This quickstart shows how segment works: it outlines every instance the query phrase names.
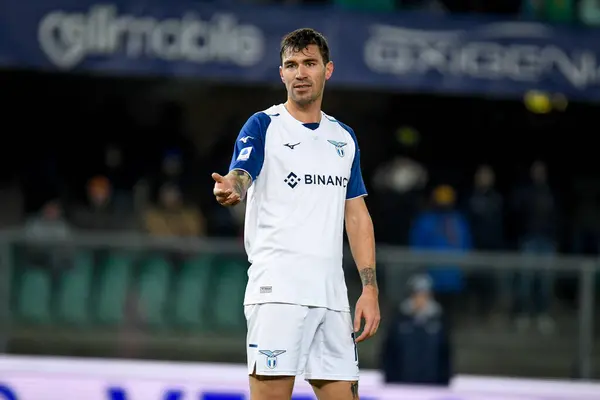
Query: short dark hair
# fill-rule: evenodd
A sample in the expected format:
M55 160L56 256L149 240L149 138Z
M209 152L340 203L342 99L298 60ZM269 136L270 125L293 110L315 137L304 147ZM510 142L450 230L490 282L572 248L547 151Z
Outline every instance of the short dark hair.
M289 49L295 52L301 51L310 45L315 45L318 47L324 62L326 65L330 60L329 47L326 38L319 32L311 28L301 28L287 34L281 41L280 54L280 60L283 60L284 53Z

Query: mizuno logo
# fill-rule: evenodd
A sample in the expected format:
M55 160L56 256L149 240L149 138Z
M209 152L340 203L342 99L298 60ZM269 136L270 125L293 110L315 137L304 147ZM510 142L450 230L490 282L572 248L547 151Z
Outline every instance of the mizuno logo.
M288 147L293 150L296 146L300 144L300 142L299 142L295 144L293 144L287 143L283 145L287 147Z
M246 136L239 139L239 141L243 142L245 144L247 143L249 139L253 139L255 138L250 136Z

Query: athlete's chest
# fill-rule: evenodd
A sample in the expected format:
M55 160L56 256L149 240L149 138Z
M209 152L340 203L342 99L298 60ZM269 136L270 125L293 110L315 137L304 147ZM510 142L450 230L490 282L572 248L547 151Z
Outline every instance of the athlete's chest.
M349 136L344 133L343 129L336 129L335 126L320 127L314 130L300 126L278 124L273 127L273 131L268 134L267 138L265 160L273 165L292 171L300 171L321 174L347 175L350 171L356 146Z

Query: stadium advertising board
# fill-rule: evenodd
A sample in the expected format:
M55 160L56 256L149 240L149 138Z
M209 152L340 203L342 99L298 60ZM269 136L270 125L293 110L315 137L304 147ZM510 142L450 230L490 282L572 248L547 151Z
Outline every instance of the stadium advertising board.
M0 356L0 400L62 400L67 399L112 400L245 400L249 398L247 388L247 371L245 366L231 365L127 361L117 360L102 360ZM361 399L368 400L576 400L597 400L600 393L600 384L548 381L528 381L488 378L458 377L450 388L438 388L383 385L379 373L366 370L361 376ZM308 384L299 378L294 393L293 400L313 400L314 396Z
M563 93L572 98L600 100L600 31L570 28L518 21L450 17L424 14L357 14L329 8L222 6L188 0L173 2L167 1L120 0L108 2L96 2L88 0L32 0L27 2L11 1L6 4L0 17L0 65L66 71L92 71L112 74L190 76L218 81L241 82L278 82L278 48L281 37L287 32L307 24L323 32L329 39L336 69L330 84L335 85L417 91L463 93L481 93L515 96L532 89Z

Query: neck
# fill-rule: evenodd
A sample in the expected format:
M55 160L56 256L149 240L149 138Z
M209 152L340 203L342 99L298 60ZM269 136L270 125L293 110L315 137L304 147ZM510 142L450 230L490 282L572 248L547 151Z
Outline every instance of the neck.
M303 123L320 123L321 117L321 99L318 99L306 105L300 105L292 100L289 97L284 105L291 116Z

